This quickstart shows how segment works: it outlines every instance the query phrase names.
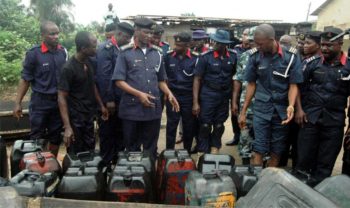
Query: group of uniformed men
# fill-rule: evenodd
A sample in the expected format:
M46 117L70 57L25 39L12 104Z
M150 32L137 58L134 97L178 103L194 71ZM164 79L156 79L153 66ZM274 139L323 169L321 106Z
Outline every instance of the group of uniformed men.
M21 102L30 85L32 90L30 105L31 139L49 138L49 149L57 155L58 149L61 142L61 132L64 127L63 139L69 152L80 152L95 149L94 120L96 113L99 128L100 152L107 165L115 158L116 153L125 149L131 151L147 150L156 158L162 111L165 104L167 117L166 136L166 149L174 149L177 128L181 118L183 125L183 144L185 149L191 152L193 138L196 138L196 152L217 154L221 146L221 138L225 130L224 123L228 118L231 105L232 116L236 116L241 132L240 150L242 154L252 153L251 164L261 165L266 154L270 155L268 166L278 166L282 154L287 151L286 142L289 132L289 124L294 118L300 129L298 137L296 170L305 172L312 175L317 183L330 175L343 141L345 120L345 110L349 93L350 65L348 57L341 51L343 36L332 40L343 31L337 28L329 28L323 32L311 31L298 39L298 49L282 46L275 38L275 31L271 25L264 24L245 30L242 43L233 49L227 47L231 44L229 32L219 28L215 33L208 36L202 29L191 32L180 32L174 36L175 45L173 50L169 50L169 45L160 40L165 28L146 18L135 19L133 26L125 22L109 25L107 33L112 31L112 36L97 46L97 38L89 32L78 32L75 40L77 52L69 59L66 49L58 44L59 29L54 22L42 22L40 30L44 42L28 51L25 58L14 111L14 115L19 118L22 112ZM209 49L204 43L209 37L212 44ZM350 141L346 141L346 152Z

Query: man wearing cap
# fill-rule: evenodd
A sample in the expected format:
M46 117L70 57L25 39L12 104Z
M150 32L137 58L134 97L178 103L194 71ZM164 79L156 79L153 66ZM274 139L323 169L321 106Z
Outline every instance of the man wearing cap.
M154 22L147 18L140 18L135 20L134 30L135 42L122 48L117 60L116 66L112 78L115 82L117 86L123 90L119 107L119 116L123 121L123 132L126 149L130 151L138 151L142 143L143 149L149 151L155 160L157 153L157 143L160 127L161 111L162 113L159 89L164 92L172 106L173 110L179 112L179 106L177 101L167 86L165 82L167 78L163 63L162 50L158 47L150 44Z
M240 57L238 61L236 74L233 77L233 85L234 83L232 98L232 102L231 106L232 114L238 117L239 113L239 109L243 107L244 102L245 98L247 83L244 79L245 69L249 59L250 55L256 52L254 40L254 34L256 27L251 27L248 34L246 37L249 41L249 47L253 48L243 53ZM254 98L247 110L247 119L245 128L241 130L239 141L239 147L240 155L244 158L249 158L251 151L251 144L254 137L253 126L253 108ZM241 106L239 108L237 103Z
M196 122L196 118L192 115L193 93L192 95L193 81L194 69L198 60L198 53L192 51L188 48L191 41L191 35L186 32L180 32L174 36L175 44L175 48L167 53L164 58L164 63L168 79L168 86L178 101L181 107L180 113L172 111L171 102L166 103L167 106L166 111L167 115L166 138L166 149L174 149L175 143L176 131L179 123L180 117L182 118L183 128L183 138L184 148L189 151L191 150L192 143L195 132Z
M106 25L105 30L105 36L107 40L110 39L114 39L114 36L116 32L117 26L117 24L113 23Z
M332 27L325 30L321 35L321 49L323 56L313 56L305 60L307 63L304 68L304 83L307 87L302 88L302 108L306 115L303 125L300 131L298 143L298 158L297 169L309 173L315 180L312 186L330 176L337 157L340 151L344 134L345 116L345 109L347 105L347 99L349 95L349 81L350 69L347 62L347 57L341 50L343 43L343 36L333 41L329 40L343 32L341 29Z
M99 128L100 148L101 155L106 163L111 161L116 153L124 149L122 133L122 122L118 115L118 108L122 91L117 87L116 87L111 79L116 63L117 58L120 51L120 47L129 43L134 32L134 28L128 23L122 22L117 25L115 36L114 36L109 40L107 40L99 45L96 56L97 60L96 79L96 85L102 100L109 112L109 119L107 120L98 119Z
M63 125L60 116L57 99L57 87L60 77L61 68L66 62L68 58L67 50L59 44L59 27L53 22L49 21L41 22L40 31L42 39L42 43L33 47L27 51L23 64L23 68L21 74L21 79L19 83L15 105L13 112L15 117L19 120L22 116L22 100L30 86L32 92L29 107L29 116L31 128L30 137L32 140L47 138L49 142L48 148L53 154L58 155L59 146L62 140L61 133Z
M208 51L208 49L205 45L205 40L208 39L208 35L206 34L204 30L196 30L192 32L192 50L200 54L204 52Z
M279 162L280 156L285 149L285 144L288 132L288 122L294 117L294 105L298 90L297 84L303 82L302 77L301 64L295 48L288 49L281 47L275 39L275 32L272 26L268 24L261 24L256 29L253 37L258 49L255 53L251 54L246 68L245 79L248 83L246 91L246 96L239 118L240 127L244 128L246 124L247 109L251 102L253 96L255 96L254 107L253 126L255 139L253 143L253 147L252 164L257 165L262 165L264 155L269 154L271 158L268 162L268 166L272 167L276 167Z
M297 47L301 60L304 60L304 47L305 39L305 35L304 33L300 33L297 37Z
M215 34L210 35L210 37L214 42L213 49L206 52L201 56L195 69L195 75L193 87L193 114L199 116L200 122L199 139L201 144L199 146L199 152L207 152L209 151L216 155L221 147L221 138L224 132L224 123L228 117L229 111L229 100L232 95L232 77L236 70L237 58L235 52L228 49L226 45L231 44L229 32L225 30L218 29Z
M155 46L159 46L162 50L164 55L169 51L170 47L169 43L165 42L161 40L162 38L163 33L164 35L164 30L163 26L156 24L155 29L153 31L152 40L151 38L151 43L155 45Z

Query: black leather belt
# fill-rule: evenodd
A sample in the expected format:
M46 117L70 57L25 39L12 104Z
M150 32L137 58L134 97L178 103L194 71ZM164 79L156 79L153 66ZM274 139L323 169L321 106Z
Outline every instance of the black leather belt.
M53 100L57 101L58 97L57 94L45 94L37 92L33 92L34 95L46 100Z
M217 90L228 90L230 87L230 85L222 85L209 82L205 82L205 85L212 89Z

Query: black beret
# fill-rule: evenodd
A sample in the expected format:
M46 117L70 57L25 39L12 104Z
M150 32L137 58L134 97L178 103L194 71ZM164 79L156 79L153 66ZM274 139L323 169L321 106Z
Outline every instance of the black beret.
M192 35L186 32L181 32L179 33L175 35L174 34L174 38L175 42L190 42L192 38L191 36Z
M134 24L135 28L136 27L147 29L151 29L150 30L154 29L155 25L155 22L152 20L148 18L137 18L139 19L135 19Z
M106 25L105 30L105 32L109 32L114 31L117 29L117 25L113 23Z
M153 33L157 35L160 35L164 33L164 29L163 26L156 24L154 29Z
M310 31L306 33L305 38L311 39L313 40L318 44L320 44L321 36L322 32L320 31Z
M330 39L338 35L343 32L341 29L334 27L329 27L328 29L327 27L323 33L321 33L321 37L323 38ZM341 36L340 38L342 38Z
M119 30L128 34L132 36L134 33L134 28L129 23L125 22L122 22L118 23L118 28Z

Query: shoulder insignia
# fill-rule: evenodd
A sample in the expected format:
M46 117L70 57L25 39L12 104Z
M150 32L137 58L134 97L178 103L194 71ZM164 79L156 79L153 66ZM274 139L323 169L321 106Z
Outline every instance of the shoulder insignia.
M110 49L113 45L111 42L107 42L105 45L106 50L107 49Z
M171 45L167 42L163 41L161 42L166 45Z
M237 51L233 49L228 49L229 52L237 54Z
M199 53L195 51L191 51L191 55L192 54L196 56L197 56L201 55Z
M246 52L250 55L252 55L258 51L257 48L253 48L249 50Z
M165 53L170 54L174 52L174 50L170 50Z
M122 52L123 51L134 47L134 44L132 43L125 45L121 47Z
M305 60L306 63L310 63L310 62L319 58L321 57L318 55L313 55L315 56L310 57Z
M297 49L294 47L290 47L288 51L291 53L296 54L298 53Z
M157 50L161 53L163 53L163 52L162 48L158 47L159 46L152 45L151 47Z

